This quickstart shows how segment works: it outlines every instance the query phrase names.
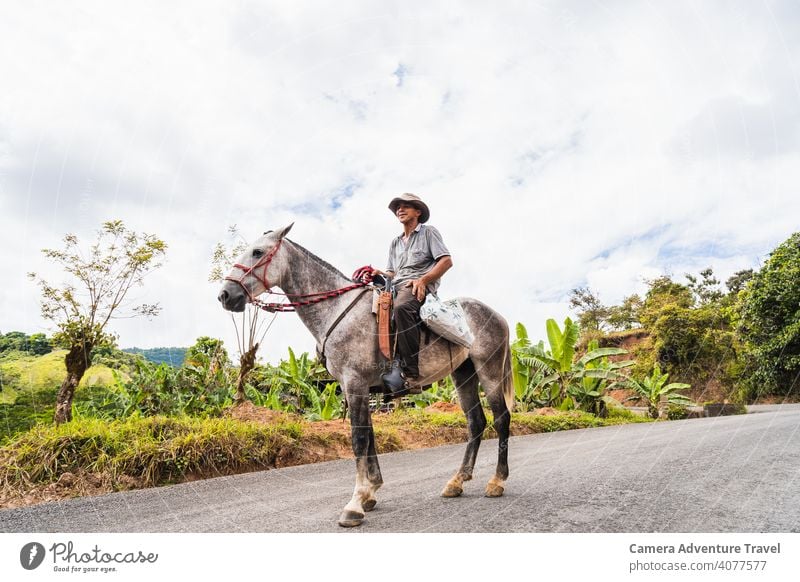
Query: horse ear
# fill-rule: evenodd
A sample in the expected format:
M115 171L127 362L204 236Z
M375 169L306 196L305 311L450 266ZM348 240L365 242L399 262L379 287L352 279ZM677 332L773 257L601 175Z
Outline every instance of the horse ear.
M288 233L290 231L294 224L294 222L289 225L277 231L275 236L279 240L283 239Z

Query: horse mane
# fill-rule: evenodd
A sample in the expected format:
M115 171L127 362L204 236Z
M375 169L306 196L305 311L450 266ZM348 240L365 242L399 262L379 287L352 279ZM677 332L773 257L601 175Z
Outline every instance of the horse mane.
M338 269L329 263L313 253L298 243L284 236L284 240L290 242L294 248L299 250L308 258L312 260L332 273L340 276L349 281L352 280Z

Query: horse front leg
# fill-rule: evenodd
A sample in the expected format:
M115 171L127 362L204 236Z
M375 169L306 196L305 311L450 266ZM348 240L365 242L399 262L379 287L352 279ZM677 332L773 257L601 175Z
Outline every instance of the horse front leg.
M361 525L364 519L366 511L371 511L377 503L375 496L376 492L383 482L377 458L374 435L369 408L369 394L366 387L363 391L355 391L347 390L347 396L351 419L352 448L356 459L356 483L352 497L341 513L338 522L341 527L353 527Z

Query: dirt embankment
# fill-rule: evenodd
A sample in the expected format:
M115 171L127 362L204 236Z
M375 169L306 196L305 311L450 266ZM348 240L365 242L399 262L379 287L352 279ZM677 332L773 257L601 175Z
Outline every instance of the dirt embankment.
M450 426L442 424L426 424L422 422L410 422L404 417L391 413L374 412L372 418L377 448L379 453L425 448L463 442L467 440L466 423L454 418ZM348 420L338 419L304 423L302 446L280 457L275 467L291 466L353 457L351 442L351 426ZM288 415L255 406L251 403L246 402L228 411L229 416L238 420L268 424ZM425 411L433 413L451 413L462 414L459 406L455 403L437 402L428 407Z

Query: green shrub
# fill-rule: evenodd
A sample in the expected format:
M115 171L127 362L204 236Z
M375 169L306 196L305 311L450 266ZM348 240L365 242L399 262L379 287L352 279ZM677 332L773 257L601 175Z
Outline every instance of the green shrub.
M616 423L620 421L619 423L629 423L646 422L650 420L640 414L638 414L622 406L608 408L608 416L605 420L609 423Z
M771 253L763 268L755 274L740 296L737 313L740 333L746 345L747 377L750 396L757 397L763 393L788 394L797 393L800 389L797 379L800 368L800 233L795 233Z
M666 409L666 415L669 420L680 420L688 418L689 414L688 409L684 406L673 404L669 404Z
M24 389L15 394L13 402L0 403L0 446L18 434L23 433L40 424L52 424L54 414L56 393L55 389Z
M533 432L551 432L605 426L605 421L589 413L573 411L550 416L525 414L512 414L512 423L518 423L524 426Z

